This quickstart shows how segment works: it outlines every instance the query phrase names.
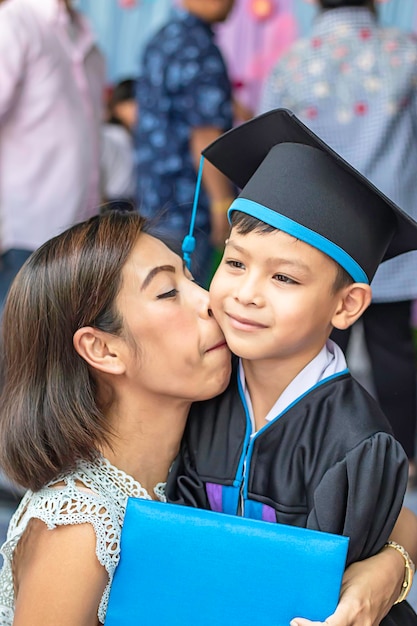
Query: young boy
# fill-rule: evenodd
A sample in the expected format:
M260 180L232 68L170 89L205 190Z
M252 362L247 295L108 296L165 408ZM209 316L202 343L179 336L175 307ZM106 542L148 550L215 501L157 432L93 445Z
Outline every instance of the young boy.
M228 212L232 227L221 263L214 277L211 292L214 313L236 358L230 386L222 395L210 401L195 404L190 416L180 455L172 471L167 489L170 501L261 519L347 535L350 539L348 564L376 553L384 546L398 516L407 484L407 460L404 451L391 434L390 426L373 398L350 376L342 351L328 338L333 328L347 328L357 320L372 300L370 283L380 261L417 247L417 225L289 112L276 109L224 134L203 152L206 157L243 190Z

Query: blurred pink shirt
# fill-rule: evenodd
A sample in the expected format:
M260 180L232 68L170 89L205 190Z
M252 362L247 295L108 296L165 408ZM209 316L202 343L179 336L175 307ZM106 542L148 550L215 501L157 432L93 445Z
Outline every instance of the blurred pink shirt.
M99 169L99 140L105 75L103 58L95 46L91 32L85 20L80 15L73 23L59 0L7 0L0 5L0 253L12 248L32 250L67 227L96 213L100 202Z

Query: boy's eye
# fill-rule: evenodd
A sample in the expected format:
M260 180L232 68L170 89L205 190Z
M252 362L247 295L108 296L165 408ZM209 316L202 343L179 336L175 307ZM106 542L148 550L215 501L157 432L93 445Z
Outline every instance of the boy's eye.
M291 284L296 284L296 281L295 281L287 276L282 274L277 274L273 277L279 282L281 282Z
M157 299L164 299L171 298L175 297L178 293L178 290L174 288L169 291L164 293L157 296Z

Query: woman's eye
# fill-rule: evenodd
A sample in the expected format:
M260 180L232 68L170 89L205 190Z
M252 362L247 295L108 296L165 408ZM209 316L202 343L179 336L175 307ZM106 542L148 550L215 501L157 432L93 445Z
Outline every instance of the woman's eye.
M178 290L174 288L169 291L164 293L157 296L157 299L164 299L171 298L175 297L178 293Z

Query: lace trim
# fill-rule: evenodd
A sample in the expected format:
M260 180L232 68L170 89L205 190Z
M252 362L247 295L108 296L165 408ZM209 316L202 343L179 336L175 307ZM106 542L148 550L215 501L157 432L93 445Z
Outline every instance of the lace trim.
M14 612L13 610L6 607L1 607L0 605L0 626L7 626L12 625L14 616Z
M151 497L146 489L136 480L131 476L114 466L105 457L99 457L96 462L91 463L85 462L81 462L87 477L89 468L95 473L98 462L104 471L103 477L108 487L111 483L115 487L128 497L135 497L145 499L151 499ZM153 489L155 496L162 501L166 502L165 492L166 482L159 482ZM53 482L59 482L58 480Z
M93 526L96 536L96 554L100 564L104 566L108 574L109 580L100 602L97 619L104 624L112 578L120 557L120 535L128 496L151 499L146 489L132 477L115 467L106 459L101 457L93 462L80 462L73 473L55 480L43 489L35 493L29 491L24 496L9 525L7 539L1 550L5 562L0 573L0 626L11 626L13 621L14 599L13 579L11 565L15 548L31 519L36 518L44 522L50 530L61 525L89 523ZM165 502L165 483L160 483L153 488L156 497ZM83 489L80 484L90 491Z

